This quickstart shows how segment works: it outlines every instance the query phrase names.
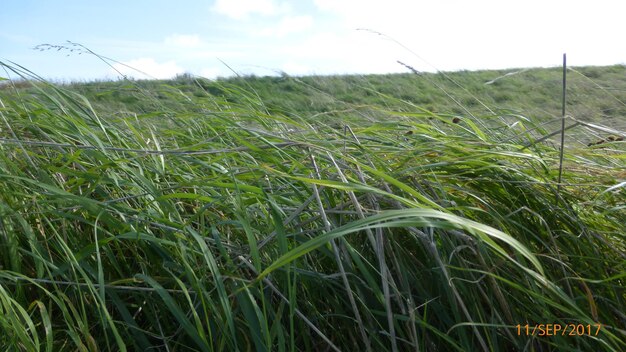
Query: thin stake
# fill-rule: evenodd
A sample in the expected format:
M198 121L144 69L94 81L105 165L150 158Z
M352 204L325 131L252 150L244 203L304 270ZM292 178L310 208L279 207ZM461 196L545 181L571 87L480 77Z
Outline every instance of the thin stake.
M557 197L556 201L558 205L559 198L561 200L560 194L562 175L563 160L565 144L564 145L565 135L565 121L566 117L565 113L566 107L566 55L564 52L563 56L563 60L562 97L562 113L561 136L561 144L559 166L559 172L557 190ZM555 250L559 259L561 258L558 249L554 236L550 234L552 242L555 247ZM573 296L573 292L568 280L565 281L570 296ZM566 273L565 264L561 267L565 276ZM578 122L573 125L574 126L578 125Z
M559 165L559 170L557 190L557 196L560 196L561 183L562 179L563 159L564 153L565 131L565 123L566 93L566 55L564 52L563 57L563 69L562 88L563 86L562 93L562 115L561 138L560 156Z

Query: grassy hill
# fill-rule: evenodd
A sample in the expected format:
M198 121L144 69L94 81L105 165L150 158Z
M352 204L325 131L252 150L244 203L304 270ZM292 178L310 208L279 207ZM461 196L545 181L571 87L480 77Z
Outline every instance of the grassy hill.
M529 118L551 131L557 131L560 127L562 80L562 68L520 69L469 72L417 73L351 76L263 77L242 77L212 81L183 74L174 80L144 81L95 82L65 85L69 89L84 95L99 112L107 114L158 112L180 106L180 98L202 105L216 97L230 103L245 104L252 99L266 112L313 119L318 123L332 124L350 115L370 116L373 121L385 120L387 115L376 112L380 106L397 114L427 111L450 119L466 116L480 118L484 121L494 117L508 118L513 124L519 115ZM566 113L578 120L601 124L622 131L626 129L626 67L621 65L605 67L576 67L568 69ZM569 144L582 145L604 140L608 135L595 130L578 128L568 130ZM240 90L244 90L251 96L241 96Z
M546 68L542 69L518 69L471 72L467 71L457 72L349 76L263 77L251 76L214 81L194 78L188 75L179 76L176 80L124 82L99 82L75 85L71 87L87 96L96 98L96 102L102 102L105 110L111 109L110 103L124 103L139 110L150 111L153 107L140 103L145 97L138 87L154 92L162 91L158 98L167 101L167 90L177 89L192 98L212 96L226 97L236 101L238 93L228 89L229 85L253 92L269 110L284 113L325 114L348 107L378 105L405 111L415 111L415 106L437 113L483 116L498 113L516 113L540 120L561 117L562 68ZM626 66L617 65L608 67L577 67L568 69L567 112L579 119L624 126L623 118L626 114Z
M0 311L0 348L28 351L103 350L107 351L160 349L174 351L268 350L563 351L618 351L626 349L626 141L626 70L625 66L575 68L569 71L568 98L567 140L562 166L553 133L560 128L560 69L546 69L367 76L289 77L246 77L212 81L185 76L165 81L129 81L52 85L17 66L2 64L8 71L29 81L7 81L0 90Z

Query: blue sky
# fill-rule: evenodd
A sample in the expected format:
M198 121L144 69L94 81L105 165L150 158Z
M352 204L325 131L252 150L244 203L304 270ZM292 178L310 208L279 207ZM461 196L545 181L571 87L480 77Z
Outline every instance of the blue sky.
M294 75L317 74L406 72L396 61L401 60L421 71L495 69L560 65L562 52L567 52L570 65L605 65L626 63L626 48L623 38L626 33L626 22L622 18L626 8L621 2L605 0L587 1L531 0L519 1L475 0L402 1L398 0L308 0L294 1L272 0L186 0L174 1L154 0L110 1L47 0L3 0L0 15L0 60L15 62L46 78L65 81L118 78L118 72L140 78L164 78L187 72L211 78L232 75L231 69L241 74L269 75L284 72ZM115 59L107 64L93 55L66 50L32 50L39 44L61 45L71 48L67 41L78 43L104 57ZM149 75L130 70L129 65Z

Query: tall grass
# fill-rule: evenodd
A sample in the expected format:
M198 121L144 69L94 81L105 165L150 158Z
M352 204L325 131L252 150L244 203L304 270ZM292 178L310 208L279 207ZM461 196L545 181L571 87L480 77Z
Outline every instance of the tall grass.
M545 128L522 116L450 116L438 114L388 94L370 91L375 100L406 105L402 112L381 104L360 106L340 112L332 123L298 113L270 111L253 89L222 82L220 88L237 96L237 102L212 95L192 96L165 84L159 92L136 90L136 97L155 109L147 113L95 109L88 99L63 87L49 84L18 65L1 63L7 73L30 80L32 88L5 88L1 95L0 162L0 346L12 351L124 351L128 350L207 351L238 350L276 351L361 350L466 351L472 350L615 351L626 349L626 305L625 172L626 144L619 140L596 147L566 149L561 192L556 193L558 151L550 145L534 142ZM528 324L581 324L594 326L591 336L528 336L516 326ZM158 96L177 96L175 105L164 105Z

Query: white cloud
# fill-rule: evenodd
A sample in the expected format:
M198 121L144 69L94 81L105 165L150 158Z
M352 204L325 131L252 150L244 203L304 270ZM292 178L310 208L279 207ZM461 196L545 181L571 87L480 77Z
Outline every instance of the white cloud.
M380 1L372 0L314 0L314 3L319 10L327 12L343 18L342 19L347 25L351 26L357 24L364 25L368 23L372 24L379 23L400 23L409 15L413 17L413 21L402 23L406 27L413 23L418 19L423 20L414 9L417 7L422 7L419 2L412 2L393 0Z
M112 64L116 70L125 75L137 78L151 78L164 79L173 77L178 74L184 73L185 70L177 65L175 61L169 61L161 63L156 62L153 58L140 58L125 62Z
M309 66L294 62L288 62L282 65L282 71L290 75L296 76L299 75L314 74L313 70Z
M164 40L165 44L186 48L193 48L201 46L203 42L198 35L190 35L172 34L174 35L167 36Z
M372 1L362 0L314 0L314 4L321 10L322 10L340 13L357 12L363 9L362 5L366 7L371 5Z
M218 68L210 67L212 68L202 68L199 73L200 76L206 78L210 79L214 79L221 76L228 76L228 73L224 72L225 71Z
M289 4L285 2L278 3L274 0L217 0L212 9L216 12L227 16L233 19L240 20L249 18L250 15L257 14L266 16L282 14L289 12L290 8Z
M402 60L407 61L406 56L398 47L387 41L379 41L372 37L356 31L350 31L341 33L331 32L322 32L311 36L293 45L284 46L279 54L291 62L296 62L300 65L310 65L318 73L339 73L343 72L350 73L365 72L378 73L403 71L403 69L395 60ZM284 68L287 73L292 73L288 69Z
M416 1L388 0L384 1L366 0L313 0L319 11L332 16L339 25L334 32L338 37L348 37L346 33L357 28L365 28L383 33L389 37L363 32L369 38L372 55L380 55L380 46L382 42L398 41L397 48L405 47L416 53L408 64L422 66L432 71L434 67L444 70L501 68L558 65L563 51L579 64L590 64L592 54L597 62L608 63L624 60L624 55L613 45L607 45L614 34L624 32L624 22L618 18L623 12L625 5L616 5L608 12L604 6L590 6L588 2L576 0L560 1L527 0L523 2L505 2L493 0L464 1L460 0Z
M263 29L258 32L259 35L264 36L279 37L283 37L290 34L303 31L308 29L312 27L313 23L313 18L310 16L287 16L281 20L278 24L272 27Z

